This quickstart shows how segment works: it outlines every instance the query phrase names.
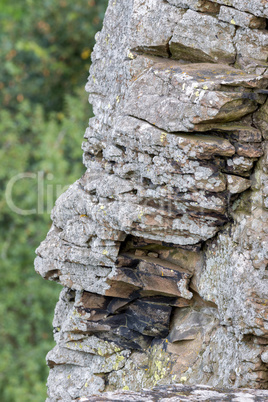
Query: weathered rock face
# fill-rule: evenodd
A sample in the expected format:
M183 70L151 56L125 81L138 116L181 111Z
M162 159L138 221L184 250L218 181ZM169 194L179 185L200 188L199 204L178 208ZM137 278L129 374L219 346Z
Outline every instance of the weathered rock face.
M265 29L268 10L267 1L203 0L111 0L106 14L103 29L97 36L90 76L87 87L95 115L89 122L83 145L86 173L58 199L52 213L53 225L45 240L37 250L36 271L46 279L59 281L64 287L55 311L54 326L56 346L46 357L51 370L48 381L48 401L88 400L91 395L121 389L137 391L159 384L202 384L217 387L237 387L264 388L268 385L268 312L267 307L268 285L268 104L266 100L268 83L268 33Z

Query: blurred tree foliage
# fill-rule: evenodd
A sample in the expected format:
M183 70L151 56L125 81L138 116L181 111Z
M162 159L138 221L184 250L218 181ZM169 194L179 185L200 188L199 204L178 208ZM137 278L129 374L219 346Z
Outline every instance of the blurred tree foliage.
M0 18L2 30L1 37L1 52L5 62L2 68L0 80L4 105L11 108L16 106L16 102L26 98L33 102L42 104L46 111L57 110L62 110L64 93L73 94L76 87L86 82L91 52L94 44L94 35L100 28L107 0L78 0L74 1L68 0L0 0L1 9Z
M0 172L0 196L1 217L0 248L1 258L0 281L0 402L43 402L46 397L46 380L48 372L45 362L45 354L54 346L51 324L55 305L61 288L58 284L47 283L35 273L33 268L34 250L45 236L50 226L49 212L60 193L83 173L80 145L91 112L84 91L95 34L100 28L108 0L61 0L57 2L53 0L0 0L0 52L1 56L0 79L0 99L2 107L0 113L0 157L2 164Z

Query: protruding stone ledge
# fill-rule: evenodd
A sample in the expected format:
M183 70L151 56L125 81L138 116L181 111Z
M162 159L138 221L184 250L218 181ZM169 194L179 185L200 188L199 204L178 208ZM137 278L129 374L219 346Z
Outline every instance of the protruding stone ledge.
M173 60L158 61L142 74L130 85L124 110L126 114L133 116L146 121L155 126L168 132L190 132L199 130L199 124L211 124L226 123L237 120L257 109L258 105L264 103L265 96L253 90L268 86L268 80L262 76L250 75L241 70L220 64L215 65L210 63L182 64Z
M156 387L151 390L144 390L140 392L120 391L104 393L100 396L82 397L77 400L80 402L104 402L108 401L117 402L121 401L138 402L165 402L167 401L174 402L209 401L219 402L223 401L234 402L243 402L248 401L257 402L263 402L268 399L268 391L263 390L245 389L219 389L201 385L191 386L180 385L176 385Z

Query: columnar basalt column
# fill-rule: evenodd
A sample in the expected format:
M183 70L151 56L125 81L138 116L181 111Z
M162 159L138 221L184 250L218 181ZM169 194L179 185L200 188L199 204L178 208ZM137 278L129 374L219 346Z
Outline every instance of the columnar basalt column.
M110 0L101 32L97 34L87 86L95 117L90 119L83 143L85 174L58 199L52 213L53 224L46 238L37 249L36 271L46 279L57 281L64 286L57 305L53 322L56 346L47 356L50 373L48 381L48 401L67 401L115 390L138 390L164 384L202 384L217 387L236 387L265 388L268 383L268 299L268 100L268 33L267 29L268 10L267 1L243 0Z

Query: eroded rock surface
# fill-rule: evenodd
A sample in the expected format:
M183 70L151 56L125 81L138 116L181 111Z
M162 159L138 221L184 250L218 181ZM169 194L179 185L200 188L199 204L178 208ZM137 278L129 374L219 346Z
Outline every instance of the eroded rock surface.
M186 401L196 396L213 400L243 400L245 396L251 400L263 400L264 391L220 391L218 387L237 388L265 388L268 384L268 314L267 310L268 282L268 152L267 148L268 130L268 35L266 21L268 10L266 1L204 0L110 0L102 31L97 34L87 89L96 116L90 120L83 143L85 174L58 199L51 215L53 222L50 232L37 250L36 271L46 279L57 281L64 286L57 305L53 322L56 346L47 356L50 373L48 380L48 401L99 400L177 400L178 391ZM108 394L104 397L91 395L118 390L139 391L156 385L166 385L158 396L157 391L134 394ZM208 385L216 389L197 388L195 384ZM180 388L176 383L185 383L189 388Z

